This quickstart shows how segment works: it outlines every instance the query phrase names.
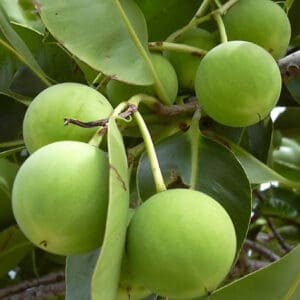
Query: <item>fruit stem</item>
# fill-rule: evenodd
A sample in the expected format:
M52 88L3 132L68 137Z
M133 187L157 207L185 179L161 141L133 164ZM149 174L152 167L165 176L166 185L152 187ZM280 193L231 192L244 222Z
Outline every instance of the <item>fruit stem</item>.
M166 190L167 189L165 185L157 157L153 143L148 129L141 115L137 110L133 115L138 125L140 131L143 138L146 150L148 155L155 184L157 192L161 192Z
M201 115L201 112L199 108L194 114L190 128L188 132L188 135L190 139L191 145L191 170L190 185L190 189L195 190L196 188L198 173L199 148L199 140L201 137L201 135L199 127L199 123Z
M143 46L131 24L129 19L128 18L121 5L119 0L115 0L115 3L121 14L121 16L125 24L129 34L140 53L147 65L152 76L154 80L154 84L153 85L157 94L163 103L167 105L171 103L171 100L166 92L166 91L160 80L152 62L149 54Z
M202 17L206 12L207 11L209 6L211 2L211 0L204 0L197 11L193 18L190 20L189 24L193 24L195 20L199 19L199 17Z
M192 54L192 55L201 57L205 55L207 52L208 51L199 48L183 44L180 44L168 42L152 42L148 43L149 50L159 50L161 51L168 50L176 52L180 52Z
M220 35L220 39L222 43L224 43L228 42L228 40L225 27L224 23L221 16L219 12L214 14L213 13L213 18L214 18L218 26L219 31Z

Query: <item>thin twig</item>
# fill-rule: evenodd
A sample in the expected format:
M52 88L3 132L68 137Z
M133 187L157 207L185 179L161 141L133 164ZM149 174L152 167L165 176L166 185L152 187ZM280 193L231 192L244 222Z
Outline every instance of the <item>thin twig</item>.
M32 296L45 295L49 296L53 295L57 295L63 293L65 288L64 287L64 280L65 276L63 271L51 273L41 277L29 280L24 281L19 284L7 287L0 290L0 299L4 300L5 299L9 300L18 299L44 299L42 298L32 298ZM27 297L31 295L31 298Z
M270 217L265 217L268 224L268 225L272 231L274 235L274 236L278 241L283 250L285 250L286 253L292 250L294 248L288 243L287 243L281 235L276 228L274 223Z
M273 252L269 249L251 240L247 240L249 239L245 240L244 244L246 247L251 249L255 251L271 261L273 261L272 262L277 260L280 259L280 256L279 256Z

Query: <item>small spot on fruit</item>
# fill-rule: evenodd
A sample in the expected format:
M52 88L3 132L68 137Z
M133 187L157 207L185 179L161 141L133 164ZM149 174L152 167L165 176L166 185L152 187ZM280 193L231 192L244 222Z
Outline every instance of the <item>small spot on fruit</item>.
M40 242L39 245L46 247L47 247L48 243L46 240L44 240Z

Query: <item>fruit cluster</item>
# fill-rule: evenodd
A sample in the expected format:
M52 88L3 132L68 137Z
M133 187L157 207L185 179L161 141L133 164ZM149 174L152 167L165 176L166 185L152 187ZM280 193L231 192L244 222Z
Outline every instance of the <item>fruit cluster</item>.
M47 251L62 255L73 255L87 252L101 246L103 241L109 196L108 188L109 168L107 152L88 143L97 131L97 128L82 128L78 126L64 126L63 120L67 117L85 122L109 118L115 106L140 93L158 97L155 86L135 86L112 80L107 85L106 92L108 99L94 89L78 83L61 83L46 89L37 96L29 106L24 119L23 130L24 140L30 155L18 172L13 187L12 202L14 215L24 234L37 246ZM266 117L277 103L281 89L281 77L276 61L287 51L290 35L290 25L285 13L278 5L269 0L240 0L228 10L223 19L229 41L219 43L217 34L196 27L174 39L177 44L192 46L208 51L204 58L187 53L167 50L162 54L151 54L151 59L169 101L164 104L173 105L179 92L190 94L195 93L204 112L214 120L226 126L242 127L254 124ZM126 288L135 282L148 290L173 299L188 299L203 295L217 288L230 270L236 255L236 237L234 225L225 209L215 200L203 193L189 189L177 188L157 193L140 205L133 214L128 229L123 263L128 272L133 274L131 282L125 284ZM279 157L276 152L275 159Z

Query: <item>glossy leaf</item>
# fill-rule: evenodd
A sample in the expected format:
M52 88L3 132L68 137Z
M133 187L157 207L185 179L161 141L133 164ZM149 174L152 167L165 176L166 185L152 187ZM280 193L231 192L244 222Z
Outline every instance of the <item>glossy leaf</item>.
M45 25L57 40L73 54L93 68L119 80L142 85L153 84L153 79L143 58L141 52L141 46L147 51L147 30L145 20L138 6L131 0L124 0L119 2L118 0L103 0L99 1L91 0L86 1L74 0L63 1L59 0L36 0L35 5L40 14ZM125 23L122 17L122 12L118 4L121 4L124 11L131 23L131 28L138 37L141 44L140 46L133 40Z
M16 175L18 169L18 165L9 161L9 160L2 158L0 161L0 229L12 224L14 220L11 204L11 192L14 179Z
M298 246L283 258L271 264L264 268L230 284L216 291L210 297L204 298L211 300L251 300L255 299L264 300L276 299L285 300L295 300L299 299L300 291L300 271L299 267L300 255L300 246Z
M83 299L91 299L91 281L94 270L99 255L100 249L95 250L81 255L72 256L68 256L66 262L66 300Z
M0 37L0 44L4 47L10 51L20 60L25 64L47 85L52 85L44 72L40 67L36 61L34 57L24 42L18 35L12 27L8 21L6 17L2 7L0 5L0 27L2 32L5 37L6 38Z
M233 143L229 142L231 149L238 159L244 168L251 184L260 184L268 182L277 181L291 187L300 188L300 182L292 181L282 176L269 167L258 160L253 156L249 153L240 147Z
M26 237L23 234L16 226L12 226L1 232L0 233L0 276L2 276L11 269L15 268L18 264L26 255L32 251L34 247L32 243L28 241Z
M179 29L188 23L192 18L196 12L203 0L191 0L187 1L175 0L166 0L162 2L159 0L136 0L137 3L145 16L147 23L150 41L162 41L166 39L170 34Z
M285 85L293 98L296 102L300 103L300 75L298 75L294 77L285 81Z
M231 152L225 147L203 136L197 137L188 133L175 135L157 144L155 148L163 175L168 188L189 186L191 182L191 177L192 171L196 180L194 185L196 190L206 193L222 204L229 214L235 226L237 237L237 249L239 249L245 237L248 227L251 210L251 193L249 183L246 174L239 163ZM147 155L143 154L138 167L137 181L140 195L143 200L145 200L155 193L155 189Z
M298 107L287 107L284 112L279 115L274 124L274 129L279 130L282 135L291 138L293 138L300 141L300 108Z
M35 31L40 34L43 34L45 29L40 19L35 12L33 2L32 0L1 0L0 2L9 19L11 23L19 25Z
M107 135L108 143L109 171L109 202L105 234L100 256L97 262L94 274L92 280L92 299L95 300L115 300L117 293L124 247L129 207L129 181L127 165L127 158L122 137L117 126L115 119L111 118L108 124L108 131Z
M259 212L264 215L273 216L282 219L291 221L296 224L300 224L300 195L293 191L288 189L281 188L277 188L273 187L271 191L265 192L265 200L259 206Z

